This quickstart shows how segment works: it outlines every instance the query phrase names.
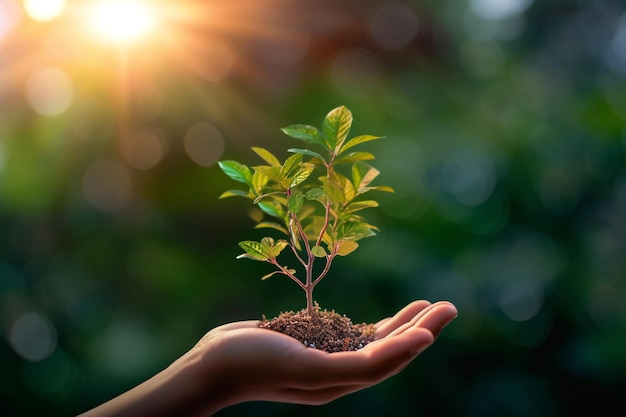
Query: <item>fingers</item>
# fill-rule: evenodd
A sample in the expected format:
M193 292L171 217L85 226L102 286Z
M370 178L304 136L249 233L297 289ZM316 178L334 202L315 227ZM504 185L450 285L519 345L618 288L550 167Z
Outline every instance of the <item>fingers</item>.
M393 330L388 336L395 336L415 326L426 328L432 332L436 338L442 329L457 315L456 307L452 304L446 301L441 301L430 305L420 311L409 321Z
M381 320L376 325L376 339L384 338L401 326L411 321L414 317L431 304L430 302L423 300L419 300L411 303L398 312L393 317Z
M375 384L395 374L407 364L418 354L429 346L435 340L429 330L415 327L395 337L382 339L371 343L361 350L353 352L341 352L330 354L326 354L322 352L310 352L302 363L302 374L307 376L305 385L294 387L314 389L326 387L353 385L351 386L362 385L367 386Z
M456 307L451 303L443 301L434 304L422 314L416 324L420 327L430 330L435 338L439 335L443 328L449 324L458 314Z
M390 319L380 322L376 340L358 352L345 352L308 356L311 360L307 372L310 377L308 389L343 386L347 389L360 389L377 383L401 371L418 355L432 344L443 328L453 320L458 314L456 307L451 303L443 301L432 304L422 300L410 304Z

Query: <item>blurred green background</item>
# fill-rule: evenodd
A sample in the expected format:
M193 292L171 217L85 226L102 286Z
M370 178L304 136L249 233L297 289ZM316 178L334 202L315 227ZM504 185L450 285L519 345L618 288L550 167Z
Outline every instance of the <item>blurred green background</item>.
M384 135L387 139L369 144L381 173L379 183L395 187L395 195L378 194L381 207L363 214L382 231L351 256L337 260L329 276L316 288L315 300L358 321L376 322L415 299L452 300L461 312L436 343L402 373L377 386L319 407L264 403L245 403L219 412L220 416L392 415L397 416L567 416L583 409L626 411L626 180L626 7L622 0L367 0L145 1L154 20L141 35L141 21L127 5L110 20L94 1L0 0L0 402L3 416L68 416L89 409L145 380L185 352L208 330L225 322L269 316L305 306L302 291L286 279L260 280L270 266L237 259L239 240L258 238L245 199L216 199L223 191L236 185L216 168L217 159L234 159L253 165L259 161L249 147L264 146L283 159L287 148L298 144L278 130L292 123L320 124L327 111L344 103L355 117L352 133Z

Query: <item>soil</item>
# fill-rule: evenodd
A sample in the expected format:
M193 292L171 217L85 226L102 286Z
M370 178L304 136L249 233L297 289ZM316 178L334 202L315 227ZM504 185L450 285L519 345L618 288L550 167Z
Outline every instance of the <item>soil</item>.
M351 319L334 311L321 310L316 303L314 312L311 316L305 308L295 313L291 311L282 313L278 316L270 320L263 317L259 327L277 331L297 339L307 347L325 351L329 353L358 350L374 340L375 329L373 324L353 324Z

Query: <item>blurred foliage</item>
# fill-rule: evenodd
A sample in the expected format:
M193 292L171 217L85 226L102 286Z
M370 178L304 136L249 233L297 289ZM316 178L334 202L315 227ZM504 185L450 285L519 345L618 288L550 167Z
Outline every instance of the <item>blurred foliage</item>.
M355 114L354 134L371 133L389 138L371 146L383 181L397 191L379 198L381 205L371 219L382 231L349 257L338 261L315 295L321 305L349 315L356 321L377 321L415 299L450 300L459 307L460 315L433 346L400 374L380 385L320 407L264 403L242 404L220 412L220 416L241 415L549 416L570 415L591 404L597 412L626 409L623 397L626 378L626 136L626 8L621 0L313 1L152 1L164 18L155 33L130 45L109 45L81 32L87 2L69 0L55 20L36 19L18 0L0 0L0 353L2 369L0 400L4 416L74 415L125 391L169 364L216 324L303 308L299 287L259 281L259 263L236 262L237 242L250 237L251 214L236 201L216 199L230 185L215 164L218 159L253 160L252 145L277 153L291 145L278 128L304 120L321 121L328 109L344 103Z

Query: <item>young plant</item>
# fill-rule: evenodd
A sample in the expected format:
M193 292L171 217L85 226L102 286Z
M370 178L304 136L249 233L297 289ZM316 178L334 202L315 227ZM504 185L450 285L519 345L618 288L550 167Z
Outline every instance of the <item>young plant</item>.
M371 186L372 181L379 175L379 171L365 162L375 158L370 152L345 152L362 143L382 138L378 136L364 135L348 138L353 119L350 110L343 105L330 111L324 119L321 130L313 126L298 124L280 129L289 136L318 147L321 151L299 148L287 149L292 154L283 163L266 149L255 147L251 149L268 164L250 167L232 160L219 161L219 166L228 177L247 186L247 190L230 190L223 193L220 198L239 196L252 200L272 221L259 221L255 228L272 229L282 233L283 238L264 237L259 241L244 240L238 244L246 252L237 257L267 262L277 269L261 278L266 279L276 274L285 275L298 284L306 293L307 313L314 314L313 290L327 273L335 257L348 255L358 247L358 240L375 235L376 227L366 222L360 213L363 209L379 206L375 200L360 198L371 190L394 192L389 186ZM288 246L304 271L304 278L298 278L296 270L280 263L277 258ZM318 258L324 263L314 273L314 265ZM341 173L340 168L351 167Z

